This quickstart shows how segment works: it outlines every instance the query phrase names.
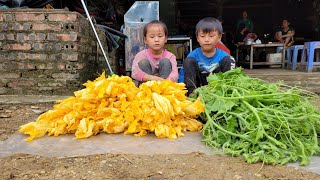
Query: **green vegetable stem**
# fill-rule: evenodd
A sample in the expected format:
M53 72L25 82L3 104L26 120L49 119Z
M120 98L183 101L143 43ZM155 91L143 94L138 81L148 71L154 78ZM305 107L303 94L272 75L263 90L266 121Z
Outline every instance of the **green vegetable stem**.
M286 85L281 82L275 83L268 83L260 79L252 78L243 73L241 67L224 73L219 73L211 75L207 78L208 85L197 88L194 92L194 98L200 96L201 100L206 105L206 112L199 117L206 122L202 130L203 138L203 142L209 146L215 148L220 148L226 153L236 156L242 155L247 162L252 163L260 161L269 164L285 164L289 162L300 161L300 165L306 165L310 163L311 156L320 154L320 147L318 143L320 131L320 113L319 108L312 103L312 99L320 99L318 95L299 88Z

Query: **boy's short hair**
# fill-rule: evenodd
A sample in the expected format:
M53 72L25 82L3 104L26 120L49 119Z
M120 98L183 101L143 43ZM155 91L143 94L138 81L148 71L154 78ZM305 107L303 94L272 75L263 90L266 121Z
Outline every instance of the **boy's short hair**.
M154 24L162 26L164 30L165 36L168 37L168 30L166 24L159 20L154 20L150 22L145 25L143 29L143 36L146 37L147 32L150 25L156 25Z
M198 22L196 26L196 34L197 36L199 32L202 31L205 33L208 33L212 31L216 31L220 34L224 33L223 32L223 29L220 21L217 19L209 17L207 17L203 19Z

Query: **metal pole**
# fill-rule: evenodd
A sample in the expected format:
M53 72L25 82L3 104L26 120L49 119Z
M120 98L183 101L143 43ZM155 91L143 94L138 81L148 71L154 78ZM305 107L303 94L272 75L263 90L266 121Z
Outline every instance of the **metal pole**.
M103 47L101 43L97 33L95 29L94 25L92 21L86 6L84 2L84 0L81 0L81 2L83 6L87 16L92 27L95 35L98 41L100 47L105 59L107 64L110 71L110 75L112 75L115 73L112 70L112 69L109 63L108 59L106 55Z

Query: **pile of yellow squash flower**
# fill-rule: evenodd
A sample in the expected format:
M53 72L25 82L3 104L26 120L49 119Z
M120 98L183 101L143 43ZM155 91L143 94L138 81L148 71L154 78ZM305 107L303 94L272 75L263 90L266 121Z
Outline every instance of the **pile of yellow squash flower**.
M86 138L101 132L112 133L116 133L133 134L137 136L141 136L145 135L149 132L154 132L157 137L164 138L176 138L184 135L181 131L199 131L202 127L202 123L194 119L202 112L204 112L204 106L198 98L195 102L188 101L186 95L185 84L181 83L175 83L168 80L162 81L149 81L140 85L139 88L135 86L131 78L126 76L111 75L107 79L104 72L102 75L93 81L89 81L83 85L87 88L74 92L74 96L59 101L53 106L53 110L49 110L38 117L37 121L20 126L19 131L30 135L25 141L29 141L43 136L47 134L57 136L63 134L75 133L76 138Z

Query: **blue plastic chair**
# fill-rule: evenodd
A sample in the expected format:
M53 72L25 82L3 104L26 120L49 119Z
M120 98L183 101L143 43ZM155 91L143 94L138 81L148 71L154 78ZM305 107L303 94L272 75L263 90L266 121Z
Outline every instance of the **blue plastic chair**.
M304 46L305 45L294 45L292 46L287 49L288 69L290 69L291 64L292 66L292 70L294 70L295 71L297 67L297 62L298 52L299 50L303 50Z
M286 52L287 66L288 70L290 68L288 67L292 64L291 59L291 55L292 57L291 52L291 50L289 46L287 49L286 47ZM277 47L276 49L276 53L281 53L281 52L283 48L284 47Z
M302 66L306 65L306 68L307 72L312 72L313 68L313 65L320 65L320 62L314 62L314 57L315 49L320 49L320 41L313 41L311 42L305 42L304 45L302 53L300 66ZM317 61L319 61L319 57L317 55ZM307 55L307 59L306 57Z

